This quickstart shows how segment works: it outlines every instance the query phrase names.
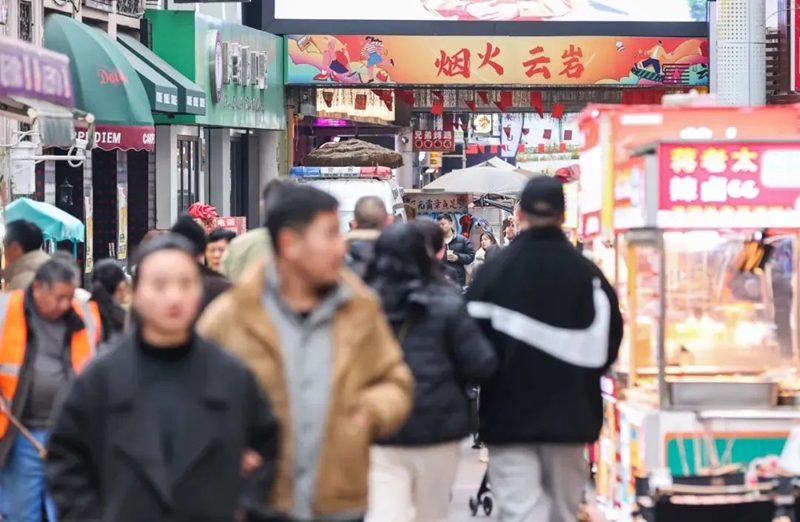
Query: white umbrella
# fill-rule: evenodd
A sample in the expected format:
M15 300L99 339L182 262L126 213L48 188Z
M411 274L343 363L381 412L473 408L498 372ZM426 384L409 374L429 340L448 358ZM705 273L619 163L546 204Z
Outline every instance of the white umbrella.
M494 194L516 198L530 178L514 170L508 170L485 166L476 166L471 168L455 170L439 178L423 187L423 190L436 190L451 193Z
M498 169L514 171L524 175L530 178L537 177L541 174L513 165L497 157L493 157L475 166L485 167L493 167Z

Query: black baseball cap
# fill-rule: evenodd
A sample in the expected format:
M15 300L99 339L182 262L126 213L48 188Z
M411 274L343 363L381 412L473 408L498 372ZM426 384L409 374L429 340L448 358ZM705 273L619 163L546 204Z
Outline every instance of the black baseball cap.
M565 212L565 199L562 182L553 177L542 175L528 181L521 194L520 201L520 208L524 213L539 217L561 217Z

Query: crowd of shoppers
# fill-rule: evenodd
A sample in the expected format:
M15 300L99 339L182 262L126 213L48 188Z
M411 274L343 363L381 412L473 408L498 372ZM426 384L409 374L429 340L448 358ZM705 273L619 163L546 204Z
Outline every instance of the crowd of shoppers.
M46 255L41 231L30 222L9 222L4 243L7 291L0 294L0 510L3 522L39 522L43 510L50 522L214 522L229 521L318 522L438 522L446 520L463 441L474 431L473 392L480 385L480 436L489 448L492 487L501 522L574 521L585 483L584 445L597 439L602 418L599 378L616 358L623 329L616 296L598 268L576 251L563 235L564 202L561 184L544 177L528 183L516 212L514 242L501 250L492 234L483 233L478 250L454 229L452 217L395 224L380 198L366 197L357 202L350 234L341 234L337 199L308 185L272 181L262 193L263 226L239 236L221 229L207 231L189 216L181 216L170 230L149 233L132 259L132 282L116 260L97 261L90 279L90 300L77 299L81 272L67 254ZM472 280L466 299L463 295L470 264Z

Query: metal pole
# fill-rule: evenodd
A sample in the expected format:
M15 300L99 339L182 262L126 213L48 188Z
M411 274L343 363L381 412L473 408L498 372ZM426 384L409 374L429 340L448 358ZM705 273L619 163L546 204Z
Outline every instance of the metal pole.
M660 406L661 410L669 409L670 403L666 378L666 370L667 366L666 355L666 336L667 302L666 296L667 286L666 255L664 237L664 231L659 231L657 238L657 246L659 253L659 316L657 326L658 381L658 386Z

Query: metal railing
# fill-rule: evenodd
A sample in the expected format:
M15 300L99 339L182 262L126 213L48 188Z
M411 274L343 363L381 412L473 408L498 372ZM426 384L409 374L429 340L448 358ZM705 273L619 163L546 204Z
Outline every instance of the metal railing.
M144 12L145 6L144 0L116 0L116 13L125 16L137 18L141 18ZM87 7L93 8L111 13L114 12L114 0L83 0L83 4Z
M778 30L768 29L766 36L766 90L767 96L778 94L782 91L782 84L785 80L784 75L788 75L788 71L783 70L781 66L781 57L779 35Z
M117 0L117 13L121 15L139 18L141 18L145 8L143 0Z

